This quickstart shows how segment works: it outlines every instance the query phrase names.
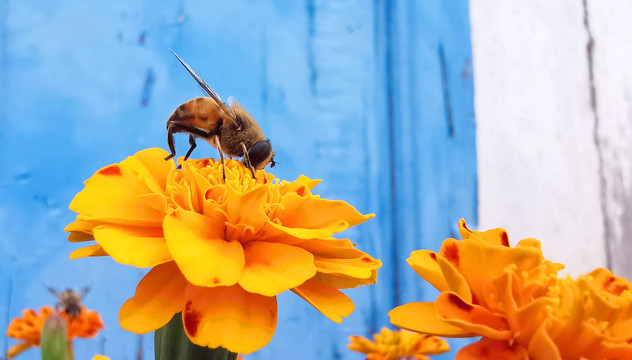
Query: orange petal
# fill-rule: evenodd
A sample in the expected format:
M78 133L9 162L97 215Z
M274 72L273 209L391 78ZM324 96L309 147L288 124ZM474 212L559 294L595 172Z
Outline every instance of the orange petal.
M439 295L435 301L438 315L446 321L467 331L482 335L494 339L508 339L512 333L503 317L492 312L481 306L471 304L465 301L454 292L444 292Z
M25 341L17 344L13 346L8 350L7 355L9 359L14 357L18 355L29 348L33 346L36 346L36 341L34 340L27 340Z
M281 206L275 213L275 217L279 218L284 226L291 228L318 229L329 229L336 228L336 224L340 224L343 220L348 227L357 225L375 216L374 214L364 215L359 212L352 206L345 201L324 199L314 196L310 196L302 197L295 193L290 193L282 197Z
M476 335L453 325L440 318L437 313L435 304L430 302L413 302L396 307L389 312L388 315L392 324L399 327L409 330L423 333L446 337L470 337Z
M260 242L250 242L244 246L245 260L245 265L241 279L239 283L246 291L267 296L274 296L278 294L301 284L315 275L314 256L303 249L283 244Z
M516 343L513 347L509 345L507 341L494 340L486 338L482 338L482 339L474 343L464 347L455 355L455 360L477 360L486 359L519 360L544 360L546 359L555 360L555 358L530 358L529 354L525 348Z
M414 271L438 290L443 291L449 290L448 285L439 265L437 260L438 254L432 251L426 250L417 250L412 252L410 257L407 259L407 263L412 267Z
M470 239L475 238L483 241L491 245L501 245L506 247L510 246L508 235L504 229L500 228L493 229L482 232L470 230L465 223L465 219L461 219L458 224L460 233L463 239Z
M185 331L193 343L212 348L223 347L235 353L248 354L265 346L271 339L275 330L277 319L277 310L276 297L268 297L247 292L237 285L226 287L218 287L208 288L189 285L186 291L186 305L182 315Z
M467 240L460 241L453 239L446 239L443 243L441 249L440 254L452 264L465 279L472 293L476 299L480 300L484 298L483 289L484 285L487 280L501 274L507 266L514 264L518 272L531 270L539 265L543 259L542 253L540 249L529 247L520 247L514 248L498 245L491 245L483 241Z
M123 328L134 333L143 334L153 331L167 324L176 313L182 311L185 303L185 290L187 282L174 262L169 262L155 267L141 280L137 287L135 295L124 303L119 312L119 320Z
M68 237L68 241L71 242L76 242L95 241L94 236L90 233L83 232L77 231L73 231L69 233Z
M291 290L313 306L319 311L331 320L337 323L341 323L343 318L352 313L354 309L354 304L344 293L330 286L314 280L309 280L301 285Z
M68 208L83 215L85 220L104 220L117 223L144 226L159 225L162 221L166 204L165 196L155 193L150 190L138 173L123 165L113 164L98 171L89 179L85 183L85 188L75 196Z
M161 227L155 228L143 228L124 226L99 225L93 231L95 239L105 252L109 255L116 261L123 264L144 268L151 267L169 261L173 260L170 254L163 236Z
M555 343L550 337L546 330L547 326L546 322L541 324L541 325L537 331L533 336L528 346L529 353L532 359L539 360L563 360L559 350L557 345Z
M240 281L245 262L245 258L242 246L238 241L225 241L222 236L225 228L223 215L219 212L205 216L178 208L165 218L163 227L168 249L184 275L191 284L202 286L217 286L232 285Z
M75 259L94 256L108 256L108 253L104 251L101 245L93 245L77 249L70 253L69 258L71 259Z
M442 256L437 257L438 263L449 289L457 294L467 302L472 302L472 291L470 288L468 283L464 277L453 265Z

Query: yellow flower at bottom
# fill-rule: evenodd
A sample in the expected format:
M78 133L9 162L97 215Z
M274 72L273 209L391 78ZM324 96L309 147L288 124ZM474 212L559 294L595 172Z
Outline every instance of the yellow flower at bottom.
M426 355L434 355L444 353L450 350L449 346L446 341L438 337L406 331L390 330L384 327L379 334L373 335L374 341L368 339L360 336L350 336L348 348L361 353L367 354L367 360L395 360L403 358L421 360L427 360L431 359Z
M172 161L163 161L167 154L163 149L148 149L96 172L70 204L70 209L78 213L77 220L66 227L71 243L95 240L95 244L73 251L71 258L108 255L118 262L138 267L152 268L138 285L135 296L125 303L118 314L122 327L137 333L148 333L161 327L180 311L186 333L193 343L214 348L220 346L237 353L250 353L269 343L275 329L277 316L276 295L287 290L293 291L333 321L340 322L354 310L353 302L339 290L374 283L381 262L356 249L349 239L336 239L333 235L367 220L374 215L362 215L346 202L323 199L310 191L320 182L303 176L292 182L278 180L261 170L256 172L256 180L239 161L226 160L226 183L222 181L222 164L211 159L182 161L182 170L177 170Z

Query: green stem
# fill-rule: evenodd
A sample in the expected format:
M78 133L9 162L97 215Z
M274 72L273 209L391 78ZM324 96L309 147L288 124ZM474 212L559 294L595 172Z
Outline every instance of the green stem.
M212 349L196 345L191 342L187 336L183 328L181 313L176 313L171 321L161 328L155 331L155 360L185 359L194 360L235 360L238 355L223 348Z
M67 344L66 356L66 360L74 360L74 352L73 341L71 340L69 340Z

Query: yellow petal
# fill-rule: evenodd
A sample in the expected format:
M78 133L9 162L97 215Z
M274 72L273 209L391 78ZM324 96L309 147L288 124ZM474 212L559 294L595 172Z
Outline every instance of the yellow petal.
M514 360L555 360L555 358L532 358L525 348L517 343L512 346L509 345L507 341L494 340L486 338L482 338L482 339L461 349L456 355L455 360L479 360L483 359Z
M266 223L266 226L271 227L295 238L300 239L319 239L328 238L332 235L339 232L346 230L350 225L344 221L340 221L331 225L330 227L319 229L312 229L296 228L288 227L278 224L271 222ZM277 234L274 235L278 236Z
M345 275L331 274L317 273L313 279L317 281L333 287L337 289L345 289L354 288L362 285L366 285L375 284L377 280L377 270L373 270L369 278L360 278L350 277Z
M168 250L161 228L142 228L123 226L100 225L93 230L94 236L98 244L102 246L103 250L116 261L123 264L144 268L154 266L169 261L173 260Z
M291 290L313 306L319 311L331 320L337 323L341 323L343 318L352 313L354 309L354 304L345 294L330 286L311 279L301 285Z
M239 283L245 291L266 296L273 296L301 284L315 275L314 256L303 249L283 244L260 242L250 242L244 246L245 260L245 265L241 279Z
M260 187L246 193L239 193L228 186L226 187L227 203L227 221L232 224L243 224L252 226L258 231L264 224L270 220L263 210L263 205L266 201L267 187Z
M165 161L164 159L168 154L165 150L158 148L151 148L149 149L142 150L122 161L121 165L128 167L140 175L149 189L157 193L161 193L165 191L168 173L176 167L172 161Z
M391 310L388 315L392 324L408 330L445 337L469 337L476 335L451 324L438 317L435 304L430 302L413 302L396 307Z
M91 234L92 229L97 226L103 223L102 221L98 221L88 220L84 214L78 214L75 221L67 225L64 229L64 231L69 232L79 232Z
M275 212L275 216L279 218L284 226L291 228L320 229L331 228L343 221L349 226L354 226L363 222L375 216L374 214L364 215L359 212L352 206L344 201L323 199L314 196L302 197L295 193L289 193L283 197L281 202L282 206Z
M265 346L271 339L275 330L277 319L276 297L268 297L247 292L238 285L226 287L218 287L208 288L189 285L186 291L186 305L182 315L185 331L193 343L212 348L223 347L235 353L248 354Z
M185 304L185 290L187 282L174 262L169 262L155 267L141 280L137 287L135 295L124 303L119 312L119 320L122 327L129 331L140 334L151 332L167 324L175 314L181 311Z
M496 314L481 306L470 304L453 292L444 292L439 295L435 301L437 311L440 317L446 321L467 331L482 335L486 337L499 340L502 339L509 339L512 333L507 324L502 316Z
M448 285L439 265L437 259L439 255L432 251L426 250L418 250L412 252L411 255L407 260L408 264L412 267L415 272L440 291L444 291L449 290Z
M123 224L146 226L161 224L166 204L164 196L151 191L137 173L125 166L118 164L114 164L97 171L85 184L85 188L75 196L68 208L83 215L85 220L106 220Z
M365 254L358 258L346 259L316 258L314 262L318 271L323 273L330 274L346 275L346 276L364 279L370 278L375 270L381 267L382 265L381 261L373 258Z
M98 245L93 245L77 249L70 253L69 258L71 259L75 259L93 256L107 256L109 253L105 252L101 246L97 244Z
M245 258L242 246L238 241L227 241L223 240L224 224L225 220L220 212L215 212L214 216L205 216L178 208L165 218L163 227L168 249L184 275L191 284L202 286L220 286L237 284L241 277L245 262Z

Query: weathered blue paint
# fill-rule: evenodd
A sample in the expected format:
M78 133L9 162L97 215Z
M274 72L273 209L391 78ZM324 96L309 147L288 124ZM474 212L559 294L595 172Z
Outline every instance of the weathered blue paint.
M271 344L248 359L298 358L305 359L361 359L346 349L349 334L369 335L388 323L387 311L400 303L433 299L434 293L404 262L412 250L423 248L437 249L443 238L456 234L456 221L463 217L476 226L476 176L472 76L467 2L362 0L329 1L317 0L263 2L143 1L78 2L67 0L54 2L0 0L0 167L0 328L24 308L54 303L44 284L59 287L92 286L85 304L102 312L107 329L94 340L76 340L78 360L99 352L117 359L136 359L139 338L120 329L117 319L118 308L132 293L145 271L116 264L111 259L66 260L73 246L66 242L62 228L75 217L66 207L94 171L146 147L166 147L164 120L177 105L202 93L167 48L174 49L224 97L233 93L254 116L273 142L280 165L272 171L281 178L293 179L302 174L325 180L316 190L325 197L344 199L364 212L375 212L378 217L343 234L359 243L359 247L384 261L377 285L347 291L357 310L340 325L334 324L292 293L279 295L279 325ZM142 337L145 359L153 358L152 334ZM200 143L193 157L217 156L211 147ZM180 154L186 150L186 136L176 138ZM22 359L37 359L37 349L21 355Z

